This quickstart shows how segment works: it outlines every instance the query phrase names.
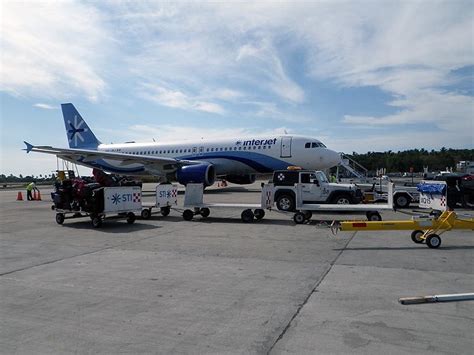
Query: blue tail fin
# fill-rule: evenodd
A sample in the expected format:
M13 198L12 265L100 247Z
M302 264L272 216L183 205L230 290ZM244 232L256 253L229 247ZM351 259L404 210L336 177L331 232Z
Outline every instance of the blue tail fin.
M96 137L87 124L76 109L73 104L69 103L61 104L65 126L70 149L71 148L95 148L101 143Z

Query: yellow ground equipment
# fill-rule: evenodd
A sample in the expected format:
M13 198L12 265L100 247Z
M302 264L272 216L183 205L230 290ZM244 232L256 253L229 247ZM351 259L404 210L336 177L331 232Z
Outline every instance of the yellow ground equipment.
M356 221L332 222L331 229L334 234L339 230L344 231L369 231L392 230L412 230L411 239L416 243L423 243L425 240L428 248L438 248L441 244L441 240L440 235L448 231L455 229L461 229L474 230L474 219L472 216L460 218L454 211L447 211L447 191L446 186L441 186L444 182L435 182L436 191L432 191L426 192L420 191L420 207L429 208L442 212L428 217L413 217L412 220L388 221L371 221L367 222L361 221ZM433 185L433 182L423 183Z
M431 248L438 248L441 244L441 240L440 236L447 231L455 229L465 229L474 230L474 218L459 218L454 211L445 211L437 217L421 218L423 217L413 218L412 220L390 221L371 222L359 221L355 221L333 222L331 228L334 234L337 230L346 231L369 231L392 230L412 230L411 239L416 243L422 243L426 241L427 246Z

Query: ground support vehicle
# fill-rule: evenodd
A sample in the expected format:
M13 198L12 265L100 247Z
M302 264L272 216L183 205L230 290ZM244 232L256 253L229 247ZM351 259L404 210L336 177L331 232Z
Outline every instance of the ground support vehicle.
M363 195L361 189L354 184L348 184L330 183L327 178L324 172L320 171L302 170L276 170L273 175L272 182L274 186L274 197L277 208L281 211L290 212L296 211L296 185L301 186L301 193L299 197L303 204L342 204L347 205L360 203L363 199Z
M141 212L141 217L144 219L148 219L151 217L153 208L159 208L162 216L166 216L169 215L171 208L177 206L178 186L174 184L158 184L156 187L156 199L154 203L143 203L143 208Z
M105 187L98 189L95 193L94 204L86 210L82 208L78 209L61 209L53 207L56 212L56 223L63 224L66 219L86 217L90 217L92 226L96 228L100 227L106 217L125 218L129 224L135 223L136 215L141 213L142 209L142 195L140 186L120 186L116 187Z
M280 211L273 209L275 192L279 190L273 183L269 183L263 185L259 204L216 203L205 203L203 200L203 184L188 184L186 187L183 217L186 220L192 220L194 216L199 215L206 218L210 213L210 209L215 208L236 208L243 209L241 219L245 222L251 222L255 219L259 220L263 218L265 214L265 210L274 210L278 212L285 213L285 211ZM312 211L365 212L369 220L382 220L378 210L393 210L392 201L384 205L364 204L355 205L339 204L317 204L305 203L303 196L307 185L298 183L292 186L295 196L295 207L293 220L298 224L303 223L310 220L312 216Z
M262 186L261 200L260 204L221 203L205 203L203 200L203 192L204 188L203 184L193 184L191 183L186 185L184 204L183 219L188 220L192 220L194 216L199 215L204 218L209 217L211 208L232 208L243 209L241 216L242 221L246 223L254 222L254 219L261 220L265 215L265 210L270 210L273 206L272 186L266 185Z
M378 211L385 210L393 210L393 184L389 183L389 196L387 204L329 204L307 203L308 195L312 192L308 189L307 184L301 184L299 183L294 185L295 197L296 197L295 206L296 213L294 215L293 219L295 223L300 224L310 220L313 211L342 212L365 212L368 220L371 221L381 221L382 217Z
M395 185L393 191L393 200L395 208L407 208L412 203L418 203L420 194L415 187L405 186L401 186ZM364 192L364 200L368 202L379 202L388 201L388 184L378 185L373 184L369 189L369 190Z
M358 231L362 230L367 231L392 230L412 230L411 237L412 241L417 244L425 242L429 248L438 248L441 244L441 235L446 232L455 229L469 229L474 230L474 220L473 216L467 217L458 216L454 211L448 209L448 202L447 187L445 182L431 181L424 181L419 185L420 197L420 207L427 208L432 210L431 216L424 217L418 216L412 218L412 220L376 222L356 222L352 221L340 222L333 222L331 228L334 234L339 230L344 231Z

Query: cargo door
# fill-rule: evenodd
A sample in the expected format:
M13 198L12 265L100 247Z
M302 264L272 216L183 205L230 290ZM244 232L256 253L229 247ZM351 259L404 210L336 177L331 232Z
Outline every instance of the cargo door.
M282 158L286 158L291 157L291 149L292 137L281 137L281 156Z

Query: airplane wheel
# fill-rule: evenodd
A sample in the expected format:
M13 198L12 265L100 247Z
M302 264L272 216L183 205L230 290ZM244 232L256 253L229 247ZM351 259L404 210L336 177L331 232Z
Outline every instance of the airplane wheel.
M262 209L255 209L254 211L254 215L257 220L259 220L263 219L265 215L265 211Z
M368 221L382 221L382 217L381 216L378 212L370 211L371 212L367 212L366 216Z
M411 233L411 238L414 243L420 244L424 242L424 238L423 240L421 237L424 233L424 232L420 230L416 230Z
M162 207L160 210L160 211L163 217L164 216L168 216L170 213L170 208L168 207Z
M127 214L127 218L126 220L128 224L133 224L135 222L136 218L135 214L130 212L130 213Z
M253 222L254 218L254 214L251 209L247 209L243 211L241 215L241 218L244 223L249 223Z
M146 209L142 210L141 214L141 218L145 219L149 219L151 216L151 209Z
M57 213L56 216L56 222L61 225L61 223L62 225L65 219L65 217L63 213Z
M189 221L193 219L194 215L193 211L188 209L184 211L182 216L184 220Z
M438 248L441 244L441 237L436 234L430 234L426 239L426 243L429 248Z
M201 216L204 218L208 217L210 214L210 209L208 208L201 208L200 211Z
M296 224L300 224L304 223L306 219L304 214L300 212L296 212L293 218L293 219Z

